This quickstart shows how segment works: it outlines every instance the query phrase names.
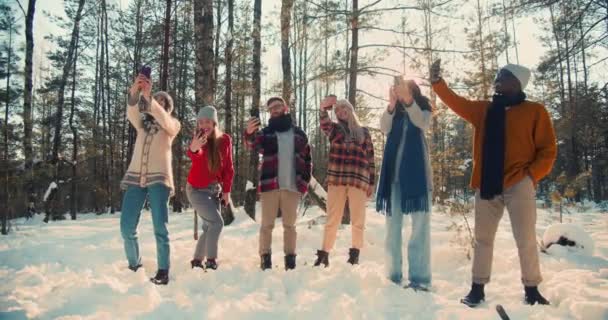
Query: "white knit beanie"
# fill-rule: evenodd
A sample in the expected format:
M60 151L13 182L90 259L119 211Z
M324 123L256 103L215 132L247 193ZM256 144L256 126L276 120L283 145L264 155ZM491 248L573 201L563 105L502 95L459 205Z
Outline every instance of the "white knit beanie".
M531 75L531 71L527 68L523 66L514 64L508 64L502 68L506 70L513 74L519 81L520 82L522 91L524 90L527 85Z
M197 121L199 119L208 119L213 120L216 124L220 123L218 121L217 110L212 106L205 106L199 110L197 117Z

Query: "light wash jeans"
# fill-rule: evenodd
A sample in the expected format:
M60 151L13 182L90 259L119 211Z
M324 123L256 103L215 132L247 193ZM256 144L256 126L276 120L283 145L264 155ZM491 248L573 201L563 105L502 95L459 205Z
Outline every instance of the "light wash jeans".
M170 191L168 187L162 184L155 184L146 188L142 188L137 186L128 186L123 198L120 222L121 232L124 242L124 249L130 267L134 267L140 264L141 260L138 243L137 230L142 208L147 194L149 199L156 242L158 269L168 270L170 266L170 249L167 225L168 221L168 202Z
M430 240L430 213L420 212L410 213L412 224L412 232L408 244L408 276L410 284L414 286L430 287L431 281ZM403 244L402 235L404 214L401 210L401 194L399 184L392 184L392 190L391 199L392 215L386 217L387 234L386 237L386 248L388 259L388 273L390 280L400 285L403 277L402 270L402 248Z

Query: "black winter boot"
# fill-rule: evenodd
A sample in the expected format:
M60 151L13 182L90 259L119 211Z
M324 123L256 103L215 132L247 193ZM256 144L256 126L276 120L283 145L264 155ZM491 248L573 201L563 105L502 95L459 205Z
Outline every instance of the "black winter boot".
M198 259L194 259L190 261L191 264L191 268L195 268L196 267L204 269L203 265L202 264L202 260Z
M271 254L269 253L267 254L265 254L261 255L261 262L260 266L262 270L271 269L272 267Z
M208 258L205 263L205 269L209 269L216 270L218 267L217 263L215 259L210 259Z
M140 263L135 266L128 266L128 268L134 272L138 272L137 271L141 266L142 268L142 264Z
M461 299L460 302L472 308L476 307L485 301L484 285L483 284L479 284L473 283L470 291L467 296Z
M330 266L329 265L329 262L328 257L329 253L325 251L321 250L317 250L317 258L315 262L314 261L314 266L319 266L322 264L326 267Z
M353 265L354 265L359 263L359 259L360 249L352 248L350 248L349 251L349 259L346 261L349 263Z
M538 290L538 286L529 286L531 287L526 286L525 288L524 286L525 292L525 304L532 305L536 304L537 303L540 305L550 305L550 302L543 297Z
M158 269L157 273L154 278L150 278L150 281L157 285L167 285L169 281L169 274L167 269Z
M296 255L294 254L289 254L285 256L285 270L291 270L295 269L296 265Z

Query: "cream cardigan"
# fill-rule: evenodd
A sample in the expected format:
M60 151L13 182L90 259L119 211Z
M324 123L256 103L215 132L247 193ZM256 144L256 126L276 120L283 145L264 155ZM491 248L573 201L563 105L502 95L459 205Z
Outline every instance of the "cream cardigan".
M154 117L156 124L148 131L144 130L143 122L137 104L137 98L129 97L127 109L127 117L130 122L137 131L137 137L135 142L134 149L130 164L124 177L121 182L121 188L126 189L129 185L138 186L144 188L154 184L160 183L166 185L170 190L170 194L174 195L174 187L172 169L172 142L180 130L181 126L180 122L171 116L171 110L167 111L153 99L151 100L149 113Z

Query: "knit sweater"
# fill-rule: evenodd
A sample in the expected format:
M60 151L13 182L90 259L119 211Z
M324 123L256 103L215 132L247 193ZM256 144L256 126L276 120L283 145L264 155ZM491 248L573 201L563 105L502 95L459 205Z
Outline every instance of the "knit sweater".
M195 153L188 148L187 154L193 162L187 180L190 185L195 188L207 188L211 183L216 182L220 183L223 193L227 193L231 192L232 184L233 183L234 169L232 159L232 148L231 137L227 134L223 134L219 140L220 165L217 172L213 173L209 170L208 159L209 153L209 149L207 145L204 146Z
M330 141L330 145L329 158L327 172L327 181L328 185L341 186L351 186L365 191L374 186L376 178L375 173L375 164L373 143L368 129L363 127L364 137L364 142L360 143L351 139L344 128L330 119L327 111L324 110L320 112L320 122L322 131L327 135Z
M127 118L136 130L137 134L132 157L128 168L121 182L121 188L125 189L130 185L142 187L147 187L154 184L165 184L170 190L170 194L174 195L174 188L172 168L172 143L181 128L180 122L171 116L171 110L167 111L153 99L151 100L149 113L153 116L156 122L148 132L143 128L143 122L137 104L137 99L130 98L127 108Z
M557 154L557 148L555 135L551 119L545 107L541 104L525 100L523 103L506 109L506 133L503 189L506 189L514 185L529 175L535 184L550 173ZM472 101L459 96L448 87L443 79L433 84L433 89L444 103L458 115L473 125L474 130L473 151L473 174L471 180L471 188L480 189L481 181L482 150L485 127L485 118L491 101Z
M266 192L281 189L278 176L279 167L278 144L277 135L268 127L249 135L245 129L244 136L244 142L246 147L250 150L254 150L262 155L262 160L259 167L260 177L260 181L258 187L258 192ZM295 166L296 174L296 186L299 192L303 194L307 192L312 172L312 161L307 137L304 131L298 127L293 127L294 133Z

